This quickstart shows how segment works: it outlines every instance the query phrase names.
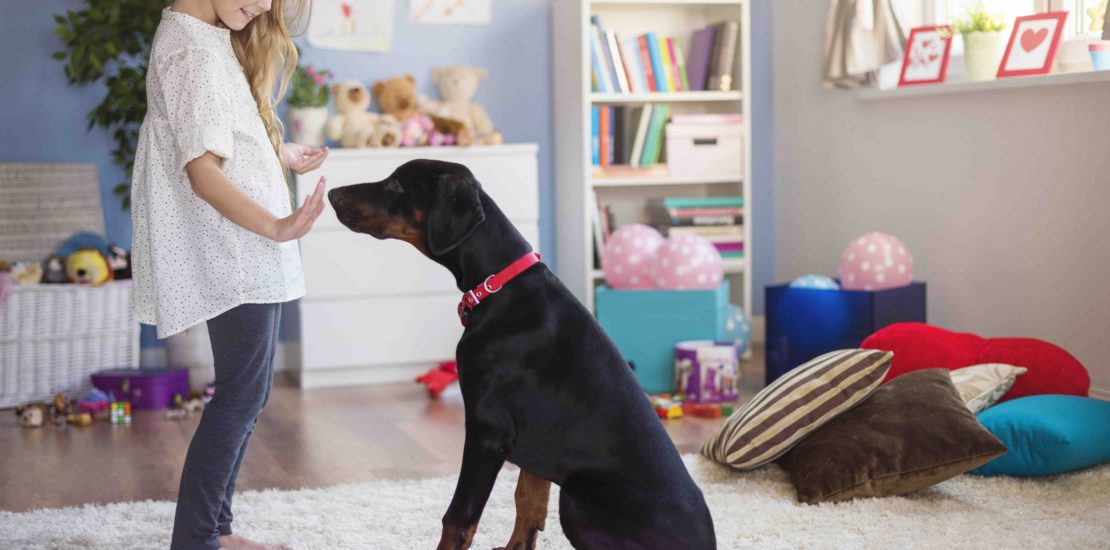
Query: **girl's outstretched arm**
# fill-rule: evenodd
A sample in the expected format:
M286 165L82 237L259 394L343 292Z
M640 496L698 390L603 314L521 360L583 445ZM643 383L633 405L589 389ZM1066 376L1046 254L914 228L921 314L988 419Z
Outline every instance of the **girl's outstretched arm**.
M221 158L210 151L188 162L185 169L194 192L232 222L252 232L279 242L284 242L300 238L307 233L324 209L325 178L321 177L312 195L307 197L303 205L286 218L276 217L247 195L237 186L230 181L220 168Z

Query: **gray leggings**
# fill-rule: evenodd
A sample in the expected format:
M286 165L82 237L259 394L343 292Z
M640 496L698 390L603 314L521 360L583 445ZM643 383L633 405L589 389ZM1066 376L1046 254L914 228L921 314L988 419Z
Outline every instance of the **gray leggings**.
M231 506L236 478L255 424L269 396L273 379L273 362L278 336L281 304L243 304L207 321L215 363L215 395L206 407L189 447L182 472L170 549L216 549L220 547L218 536L231 534L232 513Z

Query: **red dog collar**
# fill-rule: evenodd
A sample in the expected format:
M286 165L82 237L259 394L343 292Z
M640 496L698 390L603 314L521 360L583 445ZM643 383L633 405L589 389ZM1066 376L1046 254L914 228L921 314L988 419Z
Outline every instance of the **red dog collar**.
M458 307L458 314L463 327L467 326L469 311L475 307L485 298L499 291L505 284L530 267L540 261L540 254L535 252L529 252L496 274L487 277L483 283L463 295Z

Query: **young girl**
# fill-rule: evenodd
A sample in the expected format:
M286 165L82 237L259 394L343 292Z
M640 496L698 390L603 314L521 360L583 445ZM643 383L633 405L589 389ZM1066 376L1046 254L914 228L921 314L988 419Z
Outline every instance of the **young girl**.
M232 534L231 502L236 479L252 430L269 395L281 304L304 295L304 283L296 240L308 231L323 209L324 177L299 209L292 213L282 165L302 174L322 166L328 150L282 143L282 128L273 109L285 90L298 57L284 17L300 18L305 8L296 0L177 0L164 11L151 47L147 80L148 109L140 131L133 174L132 199L135 309L140 322L156 325L161 339L207 320L215 361L216 393L204 412L184 460L171 544L172 549L270 548Z

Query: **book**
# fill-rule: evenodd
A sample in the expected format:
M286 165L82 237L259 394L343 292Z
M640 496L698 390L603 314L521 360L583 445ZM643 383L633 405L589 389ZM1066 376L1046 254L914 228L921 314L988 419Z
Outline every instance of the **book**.
M625 106L621 119L621 124L623 136L623 142L618 157L617 164L631 164L634 142L639 123L640 113L643 109L643 106Z
M646 104L640 113L637 122L637 127L630 155L629 164L636 166L640 165L644 147L645 140L653 110L652 104Z
M673 64L671 57L671 52L667 42L667 37L659 37L659 48L662 67L665 74L666 86L666 91L671 92L676 91L674 79Z
M718 237L736 239L743 239L744 225L718 225L714 226L673 226L668 228L668 235L699 235L708 238Z
M652 118L650 122L641 161L641 165L652 165L659 162L663 139L662 138L663 130L669 114L669 105L656 105L652 113Z
M642 58L640 54L639 42L636 36L630 36L623 34L623 43L625 48L622 53L626 62L632 67L636 84L635 90L639 93L644 93L650 91L644 70Z
M661 92L665 92L669 90L667 82L667 73L663 64L663 60L659 38L653 31L646 34L646 40L656 84L656 91Z
M652 223L659 225L682 227L695 226L712 226L739 225L743 223L743 215L709 215L707 216L671 217L659 216L652 217Z
M744 198L741 196L721 196L719 197L669 197L653 201L652 206L661 206L665 208L719 208L740 207L744 207Z
M667 50L669 54L668 58L670 63L674 91L681 91L685 90L682 84L682 76L679 68L683 66L678 56L675 43L672 37L668 37L665 39Z
M626 37L620 33L616 33L616 43L625 71L625 76L628 83L630 93L636 93L646 91L640 78L639 71L639 55L632 55L631 46Z
M595 25L591 25L590 33L591 47L591 54L592 58L596 57L597 65L595 77L598 83L597 91L602 92L610 92L614 91L612 82L610 80L610 71L606 57L602 46L600 29ZM593 60L591 64L593 67Z
M612 141L613 155L610 164L621 164L625 162L622 158L622 151L624 144L624 113L626 108L622 106L614 106L612 113L612 118L610 122L613 136Z
M722 91L732 90L735 83L734 72L739 35L739 21L728 21L720 24L717 32L716 41L720 46L719 50L715 44L711 71L707 89Z
M669 216L676 218L690 217L695 216L715 216L720 215L739 216L744 214L742 208L736 207L711 207L709 208L667 208L665 209Z
M591 164L595 166L600 166L600 107L595 105L591 107Z
M710 61L713 50L714 40L716 29L715 25L696 30L691 40L690 51L687 60L688 81L690 90L705 90L707 82Z
M744 246L743 242L727 243L729 242L715 242L711 241L715 248L720 252L743 252Z
M674 50L673 58L677 60L677 67L681 85L680 89L685 91L690 90L686 68L685 58L683 52L679 43L673 41L673 52Z
M600 106L599 139L599 144L600 166L604 167L609 165L611 160L610 152L611 150L611 139L610 122L611 106Z
M672 123L679 125L706 125L729 124L742 124L744 116L740 113L724 113L722 114L677 114L672 117Z
M644 69L646 81L650 92L657 92L657 82L654 70L654 66L651 60L650 53L650 49L647 42L648 38L647 35L642 35L636 38L640 50L641 64Z
M626 75L626 70L617 43L615 31L605 31L605 37L607 41L609 54L612 61L614 76L618 86L618 91L624 93L630 93L631 91Z

